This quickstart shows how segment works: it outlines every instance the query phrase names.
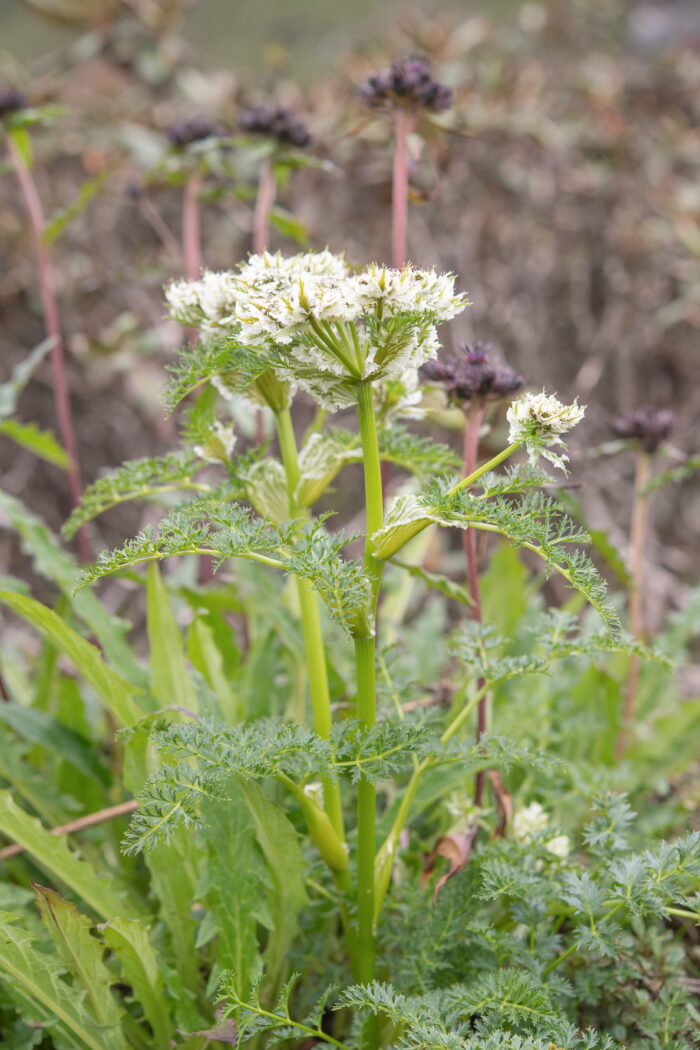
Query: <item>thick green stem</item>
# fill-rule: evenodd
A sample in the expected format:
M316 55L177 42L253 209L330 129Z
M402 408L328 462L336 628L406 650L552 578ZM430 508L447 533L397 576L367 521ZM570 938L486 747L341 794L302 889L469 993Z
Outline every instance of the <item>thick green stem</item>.
M358 786L357 830L358 836L357 865L358 939L355 978L362 983L372 981L375 973L374 888L376 805L374 785L361 781ZM373 598L373 610L375 617L381 576L381 564L375 556L372 537L383 525L383 506L381 470L371 384L364 383L359 386L358 415L363 454L365 488L366 520L365 569L372 582ZM356 638L355 649L357 680L357 709L359 718L369 727L374 725L376 718L375 638Z
M330 735L332 722L325 652L317 600L310 581L298 578L296 579L314 723L314 728L319 735L327 739ZM297 511L294 494L300 477L295 439L290 412L288 408L275 413L276 426L282 459L286 475L291 516ZM341 797L338 785L326 779L323 784L325 809L338 836L344 842L344 832Z

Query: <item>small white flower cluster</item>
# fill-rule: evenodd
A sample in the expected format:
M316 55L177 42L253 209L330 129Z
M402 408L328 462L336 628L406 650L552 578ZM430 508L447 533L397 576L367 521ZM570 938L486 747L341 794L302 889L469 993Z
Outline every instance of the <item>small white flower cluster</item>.
M516 809L513 815L511 826L511 832L514 839L525 844L531 844L535 838L542 838L549 827L549 817L539 802L533 802L526 807ZM550 853L562 859L566 859L570 852L570 842L567 835L556 835L544 841L544 848Z
M198 282L175 281L166 291L171 317L181 323L199 327L205 336L226 329L243 344L268 348L272 344L284 352L273 367L282 379L297 382L326 407L333 410L356 401L356 384L364 380L401 380L408 393L408 409L417 401L413 381L406 383L404 378L438 353L437 324L455 317L468 303L464 296L454 294L454 276L408 266L398 271L374 264L353 275L342 256L326 251L285 257L278 253L254 255L236 271L221 273L206 272Z
M579 406L577 399L570 405L564 405L553 395L548 395L543 391L537 394L527 393L513 401L507 412L507 418L510 424L509 443L520 442L525 443L531 464L536 464L540 454L558 467L565 470L565 461L569 458L564 454L557 454L547 447L553 445L566 447L560 435L567 432L583 418L586 406Z

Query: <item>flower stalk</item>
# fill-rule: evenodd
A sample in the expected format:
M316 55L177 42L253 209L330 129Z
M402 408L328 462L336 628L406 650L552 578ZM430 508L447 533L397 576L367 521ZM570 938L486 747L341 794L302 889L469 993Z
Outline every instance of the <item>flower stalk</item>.
M80 506L83 491L75 432L67 382L64 351L55 286L53 270L45 238L46 224L38 191L29 166L25 160L11 132L7 137L10 161L23 195L30 221L39 272L39 284L46 335L51 341L50 355L52 367L55 404L61 441L69 457L69 465L67 469L72 507ZM88 562L92 556L85 528L80 528L76 535L81 560Z

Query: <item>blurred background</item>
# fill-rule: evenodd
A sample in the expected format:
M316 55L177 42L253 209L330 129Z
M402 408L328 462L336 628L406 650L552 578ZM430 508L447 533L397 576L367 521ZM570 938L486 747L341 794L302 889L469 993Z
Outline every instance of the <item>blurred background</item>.
M306 246L346 251L352 262L390 261L392 141L390 121L361 102L360 89L369 74L407 55L423 55L455 95L454 107L421 123L410 140L409 258L416 264L454 270L474 303L443 336L448 348L465 340L489 342L531 385L588 403L588 413L571 444L578 498L589 521L625 552L634 468L633 454L608 449L611 418L648 402L674 412L675 424L658 469L677 467L700 446L700 10L698 2L635 3L630 0L476 0L472 3L314 0L2 0L0 7L0 86L19 89L39 115L30 128L33 177L47 218L82 474L86 482L128 458L158 454L173 446L174 430L159 399L164 367L183 333L164 318L163 284L188 270L183 240L183 196L196 170L202 262L211 269L229 268L251 251L258 173L270 144L240 135L240 114L260 103L288 105L311 132L310 145L277 157L279 184L270 247L290 252ZM44 337L34 248L18 182L6 165L0 171L0 382ZM693 473L659 490L652 501L650 623L683 603L686 584L699 581L700 493ZM0 435L2 484L57 530L71 508L63 471ZM56 430L51 371L44 360L16 402L19 420ZM144 523L149 510L127 504L91 526L92 550L115 544ZM28 577L42 595L12 531L1 529L0 563ZM209 120L216 138L182 143L182 123Z

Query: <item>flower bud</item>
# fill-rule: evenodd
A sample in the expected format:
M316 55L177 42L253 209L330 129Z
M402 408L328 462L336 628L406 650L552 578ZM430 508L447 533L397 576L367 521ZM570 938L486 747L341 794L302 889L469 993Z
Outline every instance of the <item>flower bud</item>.
M168 140L173 147L182 149L194 142L221 135L223 130L205 115L198 115L191 118L173 123L169 127L166 132Z
M388 104L409 104L417 108L422 108L435 112L441 112L449 108L453 102L453 92L449 87L434 80L425 61L418 58L410 58L394 62L392 66L370 76L361 90L360 94L363 101L369 106L378 107Z
M459 349L459 354L449 361L428 361L421 370L422 377L444 388L449 400L463 405L477 399L496 400L512 396L522 387L524 380L515 370L490 355L490 348L488 344L476 343L473 347L467 344L462 344Z
M23 92L11 86L0 88L0 118L27 107L27 97Z
M658 409L654 406L647 404L634 411L624 413L611 421L611 428L618 437L635 439L640 441L645 451L650 454L656 452L659 446L668 436L674 424L674 414L669 410Z
M261 104L245 110L240 117L239 125L242 131L249 133L265 135L275 138L281 143L287 144L299 148L305 148L311 144L311 136L305 124L296 118L289 107Z

